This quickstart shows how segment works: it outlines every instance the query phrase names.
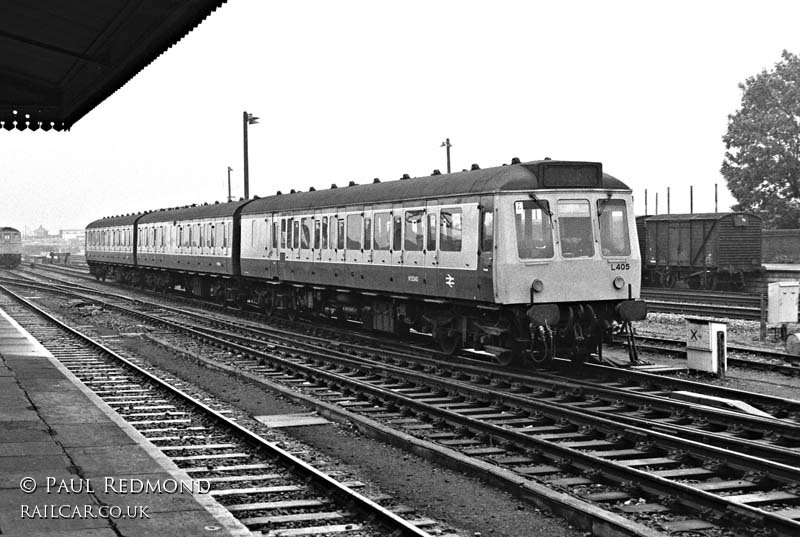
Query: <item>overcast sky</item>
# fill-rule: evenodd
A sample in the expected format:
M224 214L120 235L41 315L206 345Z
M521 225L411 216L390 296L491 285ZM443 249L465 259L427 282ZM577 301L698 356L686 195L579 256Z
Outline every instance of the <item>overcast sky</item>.
M497 166L519 156L524 161L544 158L597 161L634 190L637 213L643 214L646 188L652 215L658 192L660 213L666 212L667 187L671 187L671 212L689 212L689 185L694 185L694 212L714 211L714 183L719 183L721 212L734 203L720 173L728 117L741 103L740 82L779 62L782 49L800 53L800 1L744 2L502 1L297 1L231 0L171 49L65 133L0 131L1 225L32 229L41 224L50 230L81 228L96 218L150 209L227 199L227 166L232 166L233 196L243 196L242 113L246 109L262 119L250 129L250 195L268 196L278 190L321 188L354 180L359 183L430 174L434 168L446 170L444 139L451 138L453 169Z

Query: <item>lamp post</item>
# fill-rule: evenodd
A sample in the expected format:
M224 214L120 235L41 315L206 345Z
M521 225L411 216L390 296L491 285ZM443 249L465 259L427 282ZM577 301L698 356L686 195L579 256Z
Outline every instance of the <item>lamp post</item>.
M446 147L447 163L447 174L451 173L451 167L450 152L451 144L449 138L446 138L446 142L442 142L440 147Z
M231 177L230 175L233 170L230 166L227 167L228 175L228 201L229 203L232 199L231 190Z
M244 157L244 198L249 200L249 179L248 156L248 124L257 124L259 118L250 113L243 111L243 135Z

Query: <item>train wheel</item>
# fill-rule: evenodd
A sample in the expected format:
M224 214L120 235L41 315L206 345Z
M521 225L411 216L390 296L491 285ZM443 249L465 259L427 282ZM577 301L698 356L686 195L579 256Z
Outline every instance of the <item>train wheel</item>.
M437 328L434 333L434 337L443 353L449 355L453 355L460 349L461 339L461 333L446 326L438 327Z
M519 364L520 360L519 354L513 351L507 351L495 356L498 364L503 367L510 367Z
M719 277L715 274L709 274L706 279L706 283L705 288L708 290L716 290L719 284Z
M676 282L676 278L674 274L670 272L667 272L662 275L661 279L661 283L664 288L673 288Z
M295 322L298 318L298 314L297 310L293 309L287 309L286 311L286 315L289 321L291 322Z

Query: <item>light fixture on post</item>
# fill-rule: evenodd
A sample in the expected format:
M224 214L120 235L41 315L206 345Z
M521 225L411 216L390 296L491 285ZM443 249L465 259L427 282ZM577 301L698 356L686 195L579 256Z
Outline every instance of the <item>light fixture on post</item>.
M248 125L258 123L259 118L250 113L243 111L243 135L244 157L244 198L249 200L249 179L248 156Z
M447 163L447 174L451 173L451 167L450 152L451 144L449 138L446 138L446 142L442 142L440 147L446 147Z
M232 199L231 190L231 177L230 175L233 170L230 166L227 167L228 175L228 196L227 200L229 203Z

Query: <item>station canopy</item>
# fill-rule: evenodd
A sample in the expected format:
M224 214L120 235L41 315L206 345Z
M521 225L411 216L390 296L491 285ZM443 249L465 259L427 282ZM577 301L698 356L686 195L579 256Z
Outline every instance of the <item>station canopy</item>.
M187 34L226 1L224 0L1 0L0 5L0 127L9 130L69 130L74 124Z

